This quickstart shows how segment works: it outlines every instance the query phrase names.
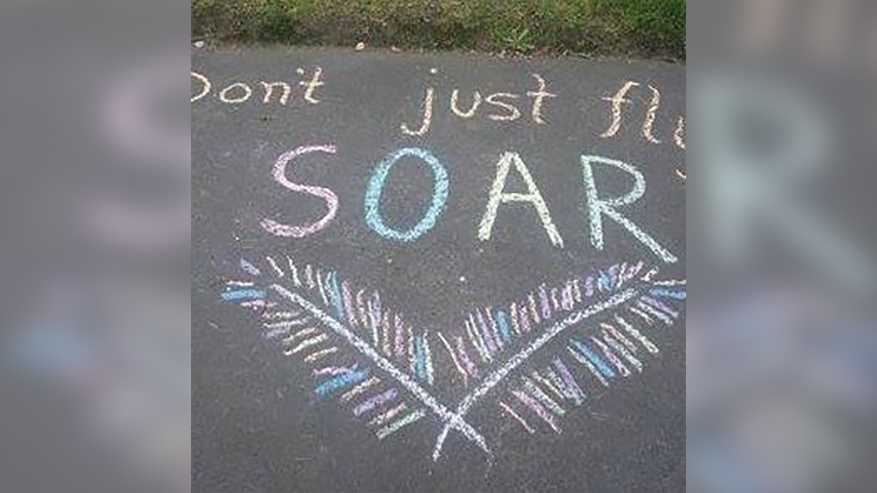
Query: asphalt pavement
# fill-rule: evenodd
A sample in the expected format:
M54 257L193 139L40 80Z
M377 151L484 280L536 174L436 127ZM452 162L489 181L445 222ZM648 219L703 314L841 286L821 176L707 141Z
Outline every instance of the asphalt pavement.
M192 59L192 485L195 492L595 491L684 491L684 403L685 155L685 66L679 64L554 58L508 59L459 53L417 54L330 49L244 48L194 51Z

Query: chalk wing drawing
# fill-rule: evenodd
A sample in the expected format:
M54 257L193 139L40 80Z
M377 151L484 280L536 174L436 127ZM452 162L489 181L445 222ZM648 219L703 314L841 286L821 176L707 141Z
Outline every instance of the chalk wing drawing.
M455 414L463 419L475 405L488 399L497 406L497 411L514 420L527 432L534 433L537 427L531 423L536 419L558 434L562 432L559 421L567 412L568 406L581 406L588 396L587 388L593 384L609 388L612 379L628 377L644 370L644 352L654 356L660 349L646 336L657 323L672 325L680 315L676 305L686 298L685 280L653 280L658 273L657 267L644 272L643 261L635 264L621 263L582 277L574 277L554 287L542 285L519 300L498 309L492 307L480 308L464 317L464 334L456 336L454 346L443 335L439 336L467 387L473 387L455 408ZM444 426L437 438L433 458L438 460L451 427ZM522 368L536 353L544 353L550 362L539 367Z
M379 293L358 290L335 273L309 264L301 265L285 256L267 257L258 266L246 259L239 263L247 278L228 281L221 299L236 302L261 314L265 338L279 341L285 355L299 357L312 368L315 379L314 395L319 398L337 398L382 439L430 415L440 426L432 456L438 460L450 431L457 431L493 458L485 437L465 418L476 405L487 403L531 435L539 428L562 433L560 420L573 407L584 405L592 386L609 388L614 380L643 372L647 357L661 352L648 334L660 323L671 327L679 316L679 305L686 297L685 280L655 280L659 269L645 270L643 262L617 264L588 276L574 277L554 287L543 284L520 299L500 307L478 308L463 318L460 334L416 332L401 316L382 305ZM432 346L440 344L447 352L455 370L459 373L466 391L461 401L449 406L436 396ZM334 366L344 352L353 355L357 363L346 366ZM543 363L526 365L539 352Z
M228 301L237 301L243 306L261 310L265 335L268 339L280 339L285 355L302 357L305 362L315 367L314 374L319 382L314 391L319 398L336 397L343 403L356 402L352 410L357 417L369 416L368 426L382 439L430 414L449 427L459 431L486 452L491 453L483 436L443 404L426 388L434 383L432 356L427 333L414 334L411 326L382 306L378 291L367 295L364 290L355 291L348 281L340 279L336 272L309 265L297 265L287 256L275 258L269 256L261 269L247 260L241 260L241 267L250 279L229 281L222 298ZM340 350L339 344L356 354L360 362L350 367L329 366L325 361Z

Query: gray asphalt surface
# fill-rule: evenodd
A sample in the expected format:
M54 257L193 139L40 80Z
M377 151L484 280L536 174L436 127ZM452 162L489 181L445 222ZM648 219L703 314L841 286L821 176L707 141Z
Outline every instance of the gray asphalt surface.
M450 437L438 462L430 458L441 423L426 418L380 441L343 404L314 398L312 369L261 336L259 316L219 299L227 279L240 279L240 258L263 262L267 254L323 265L360 285L380 290L384 303L420 329L458 333L462 316L476 307L511 302L545 283L559 282L618 262L643 260L661 268L660 278L685 278L684 151L673 140L679 116L685 116L685 66L653 62L601 62L567 58L509 60L462 54L425 55L328 49L266 48L194 52L191 69L211 82L207 92L201 78L192 77L192 109L192 234L193 256L192 317L192 484L194 492L589 491L684 491L684 317L650 335L662 352L646 359L644 371L605 388L589 384L587 403L567 410L559 435L531 416L540 427L532 436L492 406L467 417L491 442L494 461L459 435ZM393 151L410 146L430 151L448 172L448 198L433 227L410 243L384 238L367 224L363 210L367 187L377 164ZM605 247L599 251L591 242L581 155L596 155L634 165L646 178L645 196L618 210L680 260L669 265L618 223L604 217ZM564 247L553 245L533 206L523 203L500 204L490 240L480 241L478 232L502 153L518 152L543 196ZM380 209L387 226L406 231L423 218L433 189L433 176L421 161L408 157L398 162L386 180ZM338 200L337 215L320 230L301 238L274 236L260 224L266 218L288 225L308 225L327 215L326 201L277 183L271 172L279 156L300 146L336 146L335 154L315 153L290 162L285 175L291 182L330 189ZM472 118L459 118L448 109L454 88L460 89L460 107L467 109L475 89L483 96L506 92L521 114L514 122L490 119L510 111L484 101ZM598 167L594 173L601 197L619 196L632 190L631 175L611 167ZM435 392L451 404L467 391L454 383L453 362L435 346L436 380L452 382ZM601 138L612 122L610 98L628 81L640 83L629 91L617 135ZM420 136L405 135L399 124L418 129L425 87L434 87L434 109L429 130ZM253 95L238 104L223 102L219 93L237 81L247 84ZM532 114L536 78L539 73L555 97L544 98L539 125ZM642 132L653 90L661 92L652 132L659 143L649 142ZM286 105L279 103L280 86L267 104L261 81L287 81L292 89ZM525 191L520 175L512 167L505 191ZM226 100L244 99L247 90L240 85L225 92ZM322 85L311 85L310 102L304 96L318 66ZM530 371L537 363L526 361L518 371Z

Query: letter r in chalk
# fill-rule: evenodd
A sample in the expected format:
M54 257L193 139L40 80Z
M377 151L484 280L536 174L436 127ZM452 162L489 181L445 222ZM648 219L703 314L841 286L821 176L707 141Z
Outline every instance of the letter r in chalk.
M590 240L593 246L602 251L604 246L602 224L602 216L606 215L623 227L666 263L674 263L678 260L676 256L660 245L651 237L630 220L619 212L616 208L632 204L644 195L646 183L643 174L634 167L626 163L619 161L597 156L581 156L586 194L586 200L589 213L590 229ZM634 180L634 188L624 196L608 199L601 199L598 193L592 165L595 163L609 165L624 171L633 176Z

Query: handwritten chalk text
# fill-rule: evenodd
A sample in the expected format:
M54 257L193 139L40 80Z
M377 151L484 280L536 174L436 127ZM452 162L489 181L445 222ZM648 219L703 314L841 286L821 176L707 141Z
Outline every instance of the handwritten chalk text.
M434 152L422 148L410 147L394 151L376 165L367 186L364 199L364 215L367 226L382 237L390 241L411 242L429 233L436 225L445 207L450 191L449 166L439 161ZM584 204L588 214L586 224L590 230L589 236L592 247L598 250L604 250L603 219L608 218L625 230L665 263L676 263L677 257L634 222L629 215L622 214L621 209L634 203L644 196L646 188L645 177L637 167L621 161L599 156L581 155L580 159L583 172ZM500 205L518 203L532 206L553 247L564 248L563 240L553 221L546 201L519 153L507 151L500 154L495 178L487 194L485 209L477 231L477 237L482 241L490 241ZM401 231L389 226L381 210L381 196L392 168L404 157L414 157L426 164L432 172L433 180L430 205L417 224L409 229ZM326 228L336 215L339 205L337 195L327 188L295 183L286 178L286 167L289 162L305 154L317 152L336 154L336 147L332 144L319 146L302 146L280 156L274 166L273 178L287 189L319 197L325 201L327 210L323 217L315 222L298 226L285 225L271 219L263 219L261 223L264 230L276 236L298 238L308 236ZM614 168L631 176L634 181L633 189L621 196L609 198L599 192L595 177L597 168L604 174L606 168ZM505 193L505 184L512 165L525 184L528 193Z
M293 85L283 81L260 81L256 84L238 81L226 85L216 91L214 85L206 75L192 71L191 75L193 96L189 100L193 103L213 94L223 103L230 105L236 105L252 101L260 101L263 105L276 104L286 106L294 96ZM316 66L309 77L305 77L306 71L300 67L296 71L299 76L303 77L297 84L303 88L298 97L310 104L318 104L322 101L318 98L317 89L325 85L322 77L322 67ZM253 89L259 87L258 91Z

